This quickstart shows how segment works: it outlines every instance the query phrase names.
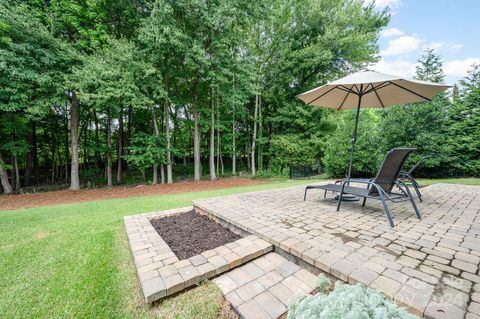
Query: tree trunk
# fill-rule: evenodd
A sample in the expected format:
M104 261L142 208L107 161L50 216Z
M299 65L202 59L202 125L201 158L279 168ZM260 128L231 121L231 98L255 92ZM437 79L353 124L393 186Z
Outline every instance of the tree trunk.
M263 132L262 121L262 100L260 95L259 98L258 119L258 141L259 139L258 148L257 162L258 166L257 169L259 172L262 171L263 167L263 147L262 136Z
M78 140L78 136L79 116L80 118L79 109L79 102L76 96L75 92L72 91L71 104L70 110L71 134L71 179L70 190L80 190L79 173L79 167Z
M219 177L220 157L220 152L221 144L220 137L219 118L219 112L218 93L217 91L216 100L216 111L217 121L217 147L216 166L216 173L217 177Z
M215 167L215 126L214 128L215 122L215 117L214 96L214 91L212 86L211 105L211 117L210 138L210 143L209 158L209 162L210 180L212 181L216 180Z
M128 112L127 117L128 115L127 130L127 134L125 142L124 141L125 146L130 147L131 145L132 124L132 108L130 105L128 108ZM125 170L128 170L129 168L128 162L124 161Z
M90 126L90 122L89 113L85 122L83 130L81 128L81 131L83 131L83 170L87 170L88 168L88 153L87 149L88 143L87 145L88 134L88 130Z
M3 156L0 149L0 180L5 194L12 194L13 192L12 186L11 185L8 179L8 175L7 171L1 164L1 163L5 163L3 159Z
M120 112L119 123L118 139L117 146L117 178L116 176L117 183L121 183L122 179L122 165L123 145L123 107Z
M166 154L167 158L167 183L169 184L173 183L172 168L171 144L170 137L170 125L169 109L169 105L167 101L165 104L165 113L164 117L165 121L165 133L167 146L167 150Z
M253 130L252 140L251 153L251 168L252 176L255 176L256 172L255 165L255 155L256 141L257 125L257 121L259 105L259 94L256 94L255 105L254 117Z
M38 161L38 154L36 128L36 123L32 122L33 139L32 142L32 151L33 165L33 169L35 173L35 184L38 185L40 176Z
M131 135L132 129L132 108L130 105L128 108L128 117L127 130L127 134L126 145L129 146L130 146Z
M111 188L112 186L113 188L112 173L112 153L111 146L112 148L111 133L112 135L111 128L111 118L109 113L107 116L107 132L106 136L107 140L107 165L106 169L107 173L107 186Z
M99 150L100 143L99 134L99 127L97 114L95 109L93 109L93 113L95 129L95 147L96 167L99 168L102 164L102 157Z
M154 164L152 170L153 168L153 172L152 183L154 185L158 184L158 165L156 164Z
M198 100L198 93L199 75L199 71L197 70L193 85L193 103L194 125L194 181L199 181L201 177L200 168L200 136L199 121L198 104L197 106Z
M34 122L30 120L30 129L28 133L28 143L29 147L28 151L26 155L26 168L24 174L24 185L26 186L30 186L31 184L31 178L33 167L33 138L34 132L32 128L36 127L35 126Z
M69 177L68 173L69 167L69 160L70 156L69 149L69 132L68 121L68 117L69 116L65 115L64 120L64 138L65 160L65 183L68 183ZM68 104L66 102L65 104L65 110L69 109L68 108Z
M15 164L13 154L10 158L11 174L11 185L14 190L16 189L16 175Z
M15 155L11 155L13 156L13 160L15 173L15 192L18 193L19 193L21 188L20 177L18 161L18 157Z
M154 136L158 136L159 134L158 126L157 124L155 111L155 107L153 105L152 110L152 114L153 128L153 132ZM158 182L158 164L156 163L154 163L153 168L153 177L152 184L157 184ZM162 174L163 176L163 171Z
M224 166L222 154L220 152L220 162L221 170L221 174L224 175Z
M236 124L235 119L235 101L233 106L232 125L232 175L236 176L236 139L235 128Z
M165 184L165 173L164 164L162 163L160 163L160 172L161 184Z

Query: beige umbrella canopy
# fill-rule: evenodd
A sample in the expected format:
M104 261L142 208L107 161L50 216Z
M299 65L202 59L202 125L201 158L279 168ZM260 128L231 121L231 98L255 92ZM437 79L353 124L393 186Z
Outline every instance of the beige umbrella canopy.
M394 105L425 101L430 101L435 95L449 87L449 86L441 84L409 79L398 76L384 74L373 71L363 71L345 77L296 96L308 105L319 106L338 109L366 108L382 108Z
M318 106L337 109L356 109L355 125L352 140L352 147L349 166L348 177L350 179L356 139L358 122L360 108L383 108L394 105L426 101L430 101L435 95L449 87L449 86L441 84L409 79L398 76L384 74L373 71L362 71L350 75L322 86L296 96L308 105Z

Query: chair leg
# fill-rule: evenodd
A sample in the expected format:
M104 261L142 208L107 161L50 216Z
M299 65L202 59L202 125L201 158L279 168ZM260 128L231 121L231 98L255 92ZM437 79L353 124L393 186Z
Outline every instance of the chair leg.
M420 191L418 186L419 186L418 184L412 176L408 175L408 178L420 201L421 202L423 201L422 198Z
M325 190L324 194L324 198L326 198L327 192L327 190Z
M362 207L364 207L366 203L367 197L364 197L362 205Z
M305 188L304 199L305 202L306 198L306 197L308 189L309 189L308 186Z
M393 228L395 225L389 209L387 205L384 197L383 194L379 193L382 204L384 208L385 213L388 219L390 226Z
M342 186L341 191L339 195L338 201L337 204L337 211L339 211L342 199L344 189L345 185L345 182Z
M417 218L421 220L422 218L420 213L418 209L411 193L407 186L406 188L407 194L415 211Z

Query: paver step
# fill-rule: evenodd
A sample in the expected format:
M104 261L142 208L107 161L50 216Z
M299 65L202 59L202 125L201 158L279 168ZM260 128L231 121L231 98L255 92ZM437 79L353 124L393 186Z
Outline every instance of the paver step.
M252 261L246 264L220 276L213 280L220 288L225 297L240 316L242 319L275 319L280 317L286 313L289 305L296 300L310 294L315 288L316 276L276 253L271 252Z

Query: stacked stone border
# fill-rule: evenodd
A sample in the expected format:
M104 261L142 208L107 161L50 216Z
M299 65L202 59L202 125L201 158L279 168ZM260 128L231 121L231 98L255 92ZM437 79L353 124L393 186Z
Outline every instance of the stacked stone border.
M179 260L164 240L158 234L151 224L150 220L188 212L193 207L185 207L170 210L133 215L123 217L130 246L137 270L138 276L146 302L150 303L183 290L202 281L219 275L271 251L273 245L251 234L238 240L205 252L187 259Z

